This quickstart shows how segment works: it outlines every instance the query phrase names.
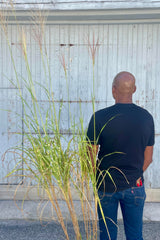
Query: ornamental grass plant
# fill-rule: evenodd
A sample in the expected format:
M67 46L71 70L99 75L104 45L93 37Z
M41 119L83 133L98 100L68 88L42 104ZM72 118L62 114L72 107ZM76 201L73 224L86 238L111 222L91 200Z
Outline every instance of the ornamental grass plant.
M26 34L22 27L17 24L20 40L20 47L23 57L25 65L25 75L20 76L18 72L13 53L11 43L8 36L8 27L5 14L1 11L1 28L7 42L11 58L16 80L12 84L18 89L18 93L23 109L23 114L22 118L23 124L22 135L23 139L23 143L16 146L12 149L7 150L17 154L20 160L16 163L15 168L6 176L9 177L12 175L22 178L18 188L26 184L29 189L31 184L45 192L52 206L63 229L66 239L69 240L69 236L62 210L59 203L58 191L65 202L67 206L73 226L76 240L82 240L82 236L79 225L78 219L78 215L75 208L74 199L75 190L81 204L81 208L85 229L86 240L97 240L98 236L97 221L97 204L99 204L101 209L102 215L105 220L98 196L97 192L96 183L96 156L94 149L86 136L86 129L85 129L82 114L81 115L77 125L72 114L69 98L69 94L67 64L64 53L59 58L64 71L64 77L66 84L66 89L68 97L68 106L70 126L68 128L68 136L63 134L61 130L61 125L62 113L65 109L63 98L59 103L58 109L52 90L54 88L53 81L50 70L50 66L48 54L45 47L45 19L41 11L37 16L33 15L33 36L39 50L43 68L45 75L45 85L34 81L28 56L28 47L26 41ZM88 36L88 49L92 60L93 78L93 89L92 100L93 112L95 112L95 78L94 74L95 62L95 57L99 47L100 47L99 40L95 40L94 34L92 43ZM37 88L41 89L46 99L47 108L43 109L37 96ZM81 103L80 102L79 108L82 113ZM14 15L16 20L16 13L13 8ZM24 90L28 97L25 99ZM90 148L93 151L90 155L89 151ZM91 161L91 154L94 161ZM105 174L110 174L107 170ZM21 118L18 114L17 118ZM23 85L23 91L21 86Z

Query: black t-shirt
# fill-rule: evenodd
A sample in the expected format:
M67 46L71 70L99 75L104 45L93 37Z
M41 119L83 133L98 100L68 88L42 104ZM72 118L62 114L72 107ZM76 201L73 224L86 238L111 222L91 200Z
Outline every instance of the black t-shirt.
M97 167L97 188L102 191L108 192L121 191L136 185L136 180L141 176L143 180L143 173L144 153L146 146L150 146L154 145L154 124L153 119L150 113L146 110L132 103L127 104L118 103L110 107L97 111L92 117L90 121L87 133L87 136L91 143L96 145L100 145L100 149L98 154Z

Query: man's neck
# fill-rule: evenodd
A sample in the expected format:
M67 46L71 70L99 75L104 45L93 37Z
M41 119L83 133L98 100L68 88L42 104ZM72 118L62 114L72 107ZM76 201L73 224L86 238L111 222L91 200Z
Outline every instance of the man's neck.
M133 103L132 98L117 98L116 100L115 98L115 103L121 103L126 104Z

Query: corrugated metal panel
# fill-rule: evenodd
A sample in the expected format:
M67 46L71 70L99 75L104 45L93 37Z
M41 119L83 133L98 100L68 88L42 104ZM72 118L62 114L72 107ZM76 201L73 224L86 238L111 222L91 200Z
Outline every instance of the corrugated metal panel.
M152 113L155 119L156 135L156 142L154 154L154 162L145 175L147 187L156 188L160 187L159 143L160 127L160 103L159 67L160 57L160 24L134 24L128 25L124 25L58 25L46 26L45 31L45 36L46 42L45 46L48 54L52 80L52 89L56 103L58 109L60 99L64 101L64 109L62 113L61 130L66 133L70 124L69 119L68 97L63 67L60 63L60 58L63 54L66 62L68 77L69 94L70 108L72 115L75 115L75 119L78 123L80 114L80 104L81 104L84 121L86 128L93 110L91 101L93 93L93 73L92 60L89 53L88 36L92 44L94 35L96 41L98 37L100 45L96 54L95 73L95 84L96 110L110 105L114 103L111 91L112 81L117 72L124 70L132 72L136 76L137 82L137 92L135 93L134 100L137 104L146 108ZM31 68L33 79L41 84L45 84L45 74L39 48L33 36L33 26L22 26L26 34L27 40L28 57ZM26 72L20 49L17 47L19 42L18 32L15 26L9 27L10 38L12 42L12 46L16 60L16 64L19 73L26 77ZM7 48L3 40L1 43L2 55L1 60L1 75L6 71L8 76L14 79L16 76L5 69L11 69L8 52L6 56ZM36 90L38 100L46 113L48 106L44 93L38 86ZM4 87L10 84L1 77L1 86ZM29 97L23 89L25 97L30 101Z
M18 155L12 152L8 151L5 156L5 162L3 159L3 155L9 148L22 143L22 137L16 133L22 132L22 122L20 118L18 121L16 114L22 114L22 108L20 100L18 96L18 89L16 89L14 85L15 81L15 75L13 70L13 66L11 63L11 57L7 43L4 36L1 31L0 37L1 47L0 70L1 68L0 92L0 156L2 156L0 163L0 183L6 184L6 183L10 182L13 184L17 183L21 180L13 177L9 179L5 178L6 174L12 170L16 163L18 159ZM17 36L16 32L18 27L12 26L8 26L8 36L11 42L12 47L13 51L13 56L15 60L15 63L17 67L17 71L21 74L21 52L19 56L18 51L17 46L15 49L15 39Z
M18 160L19 158L20 160L19 154L22 154L22 152L17 151L17 153L13 152L10 148L17 145L21 145L22 143L22 136L17 134L22 132L21 125L22 127L22 121L15 115L18 114L22 115L22 105L18 96L18 90L16 89L2 88L0 90L0 154L1 158L0 165L0 184L5 184L9 183L14 184L18 183L22 180L16 177L5 178L6 174L12 171L16 164Z

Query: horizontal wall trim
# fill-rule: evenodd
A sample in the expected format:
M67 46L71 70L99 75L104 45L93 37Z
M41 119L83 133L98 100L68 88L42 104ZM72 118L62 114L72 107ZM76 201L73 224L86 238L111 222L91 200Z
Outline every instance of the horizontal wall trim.
M13 6L17 9L52 9L57 10L62 9L66 10L68 9L72 10L81 9L85 10L86 9L115 9L130 8L128 9L135 8L155 8L160 7L160 1L156 0L143 0L139 1L135 0L88 0L66 0L68 1L60 0L26 0L14 0L14 4L9 4L10 0L5 0L5 3L4 1L0 1L0 7L4 8L5 7L9 9L13 7Z
M124 24L122 25L127 24L158 24L160 23L160 19L155 19L153 20L135 20L137 21L130 20L126 21L126 20L117 21L119 20L114 21L116 20L108 21L86 21L88 22L84 21L57 21L51 22L53 21L47 22L46 21L46 25L98 25L102 24L105 25ZM27 21L22 21L18 24L21 25L30 25L32 24ZM9 22L9 25L15 25L15 22Z
M0 188L0 200L14 200L12 199L20 200L24 200L24 196L26 196L25 200L46 200L48 199L46 194L43 189L35 187L26 187L22 185L18 186L14 185L10 185L6 186L7 185L1 185ZM160 189L146 189L146 196L147 194L146 202L160 202ZM79 196L75 189L72 189L73 199L74 200L79 200ZM63 200L63 198L58 190L58 188L56 191L57 197L59 200ZM91 189L91 194L93 198L93 192Z
M160 21L160 10L159 8L157 9L149 9L151 10L144 9L124 10L126 9L120 10L111 10L85 11L43 11L41 12L41 16L45 17L46 24L81 24L92 24L119 23L121 24L126 23L159 23ZM39 11L15 11L17 12L9 11L4 11L3 13L5 17L6 16L8 23L12 24L17 22L20 24L34 23L34 18L36 17L36 22L41 22L42 17L41 19L39 16Z

